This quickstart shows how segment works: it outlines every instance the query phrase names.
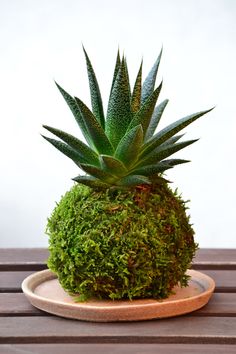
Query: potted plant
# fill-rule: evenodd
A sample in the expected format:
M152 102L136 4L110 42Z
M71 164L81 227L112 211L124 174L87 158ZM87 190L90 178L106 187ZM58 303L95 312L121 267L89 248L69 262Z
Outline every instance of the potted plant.
M75 294L74 299L83 305L94 298L109 301L120 300L132 302L147 299L161 300L170 297L175 286L186 287L190 276L186 273L198 247L194 240L194 232L186 211L186 203L176 191L172 191L163 175L166 170L190 161L168 157L198 140L179 141L183 135L178 133L187 126L210 111L211 109L195 113L181 119L160 130L156 129L169 100L156 105L163 83L155 88L156 77L161 57L162 51L142 85L142 62L134 86L131 91L127 65L125 57L120 58L119 51L117 56L106 116L105 117L99 86L90 59L84 49L90 88L92 110L77 97L73 97L56 83L59 90L73 114L85 139L86 143L63 131L46 125L42 126L60 140L42 136L50 143L74 162L84 173L72 179L77 183L61 199L48 219L47 230L49 237L49 251L48 268L56 274L61 285L69 294Z

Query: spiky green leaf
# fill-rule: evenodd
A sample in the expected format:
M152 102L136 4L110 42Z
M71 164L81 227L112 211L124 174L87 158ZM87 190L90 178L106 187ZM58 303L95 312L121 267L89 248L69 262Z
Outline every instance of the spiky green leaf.
M116 150L115 153L115 157L120 160L128 167L134 164L136 161L143 142L143 130L141 125L138 125L127 132L118 145Z
M79 108L74 98L68 93L56 82L55 83L56 85L66 102L74 116L83 134L83 135L88 143L89 145L91 142L90 137L85 124Z
M115 81L120 67L121 63L119 51L119 48L118 50L116 60L116 62L114 71L112 83L109 97L110 97L112 92Z
M84 171L90 175L99 179L103 182L112 183L118 178L112 175L112 174L105 171L100 168L96 167L92 165L86 164L81 164L81 166L80 166Z
M171 145L175 143L182 138L185 134L178 134L180 135L176 135L170 138L160 145L162 147L167 145Z
M61 139L77 152L81 157L82 159L88 163L99 166L99 162L98 155L89 147L81 141L72 135L58 129L44 125L43 126L43 127Z
M111 94L108 105L106 124L106 132L114 148L116 148L119 142L124 135L130 122L131 118L130 95L129 82L127 76L125 64L125 60L123 58L118 72L116 78Z
M75 97L75 99L79 107L84 121L91 140L93 144L93 145L97 150L100 153L109 154L107 155L113 154L113 148L103 129L96 119L93 114L90 110L79 98Z
M153 175L149 177L150 180L152 184L156 184L161 185L164 183L164 184L169 183L173 183L162 176L159 175L161 174L155 174L157 175Z
M123 58L125 67L126 81L128 82L129 94L130 100L131 98L131 90L129 76L128 68L126 59L124 56L124 60Z
M176 159L166 159L168 160L163 160L162 163L167 164L171 166L174 166L180 164L191 162L190 160Z
M161 146L159 147L148 155L142 160L137 164L137 167L142 167L147 165L154 164L170 156L180 150L197 141L199 140L197 139L193 139L195 140L190 140L178 143L165 146Z
M145 80L142 87L142 91L141 102L144 103L153 92L154 90L156 78L160 62L162 54L162 48L157 59L148 75Z
M128 171L124 164L119 160L111 156L105 155L101 155L100 157L101 165L102 169L115 175L116 176L123 176L127 174L128 172Z
M156 103L162 87L162 83L161 83L150 96L141 107L139 111L135 114L128 128L128 130L140 124L141 124L143 129L144 135L145 135L149 125Z
M160 173L162 173L166 170L172 168L172 165L167 164L169 163L164 163L164 160L162 164L162 162L155 164L150 165L146 165L143 167L138 168L133 171L132 170L132 174L138 175L149 176Z
M49 142L56 148L65 155L71 159L79 166L80 166L80 163L86 163L87 161L84 157L68 145L60 141L53 139L47 137L43 135L41 135L43 138Z
M110 187L110 185L102 182L102 181L92 176L86 176L82 175L74 178L72 180L78 183L80 183L95 189L106 189Z
M119 180L116 184L122 186L127 187L135 185L147 184L151 184L150 180L146 177L141 175L131 175L124 177Z
M168 139L173 136L180 131L193 122L199 118L212 110L214 108L211 108L211 109L199 112L196 113L185 117L169 125L156 134L148 141L144 144L143 149L142 156L146 155L150 152L154 150L155 148L163 143Z
M131 100L131 107L132 113L136 113L139 111L141 103L141 99L142 81L142 61L136 78L136 79L133 90Z
M103 105L100 91L96 76L94 71L90 60L86 51L83 46L83 48L86 60L88 77L89 80L90 92L92 109L93 113L97 120L103 128L104 130L105 126L105 120L104 116Z
M153 135L159 123L166 106L168 102L168 100L167 99L162 102L155 108L151 118L150 123L147 129L147 131L145 137L145 141L149 140Z

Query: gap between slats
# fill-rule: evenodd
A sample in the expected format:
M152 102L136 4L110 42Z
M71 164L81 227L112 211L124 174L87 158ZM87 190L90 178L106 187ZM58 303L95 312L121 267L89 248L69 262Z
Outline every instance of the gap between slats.
M236 271L228 270L204 270L203 272L211 277L215 280L216 284L216 288L215 292L221 292L232 293L236 292ZM23 272L17 271L19 272L0 272L0 293L8 292L13 293L21 292L21 284L24 279L29 275L35 272L32 271L30 272Z
M209 317L194 317L190 315L166 319L150 321L115 323L94 323L62 319L54 316L42 317L11 317L5 318L2 324L0 322L0 344L17 343L120 343L146 343L150 344L155 343L193 343L198 344L202 343L215 344L236 344L236 318L222 317L218 317L213 320Z
M26 248L18 249L0 249L0 271L36 271L46 269L46 261L48 257L49 253L46 248ZM193 269L200 270L208 269L209 270L236 270L236 249L203 249L198 250L196 257L194 258Z
M0 294L0 317L19 316L49 316L46 312L41 311L31 305L27 299L24 294L20 293L17 294L8 293L4 294ZM226 317L236 317L236 293L231 294L229 293L214 293L208 304L199 310L198 310L190 314L193 316L203 316Z
M6 263L8 262L0 264L0 271L6 271L4 272L11 271L39 271L47 269L47 267L46 263ZM217 262L213 263L207 262L198 262L200 263L196 263L192 264L191 269L198 270L236 270L236 263L229 263Z

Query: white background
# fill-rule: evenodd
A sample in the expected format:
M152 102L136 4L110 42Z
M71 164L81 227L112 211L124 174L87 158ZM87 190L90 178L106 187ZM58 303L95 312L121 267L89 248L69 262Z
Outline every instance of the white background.
M0 220L1 232L0 247L39 247L47 245L47 237L44 232L47 219L59 198L73 185L71 178L76 176L79 172L74 164L41 138L42 124L52 125L80 137L80 132L70 112L53 83L54 78L70 93L79 96L89 105L89 95L85 63L81 46L82 41L93 63L106 106L117 48L126 53L132 84L143 55L144 61L144 76L149 71L163 43L164 51L158 81L164 78L164 85L160 99L169 98L169 103L162 121L161 127L190 113L216 106L215 110L187 128L186 139L201 137L200 141L180 152L179 157L193 160L190 164L177 167L167 175L181 191L184 198L191 200L189 207L196 234L196 239L202 247L236 247L235 217L236 143L235 74L236 0L78 0L0 0L0 112L1 126L0 149L1 164L0 201Z

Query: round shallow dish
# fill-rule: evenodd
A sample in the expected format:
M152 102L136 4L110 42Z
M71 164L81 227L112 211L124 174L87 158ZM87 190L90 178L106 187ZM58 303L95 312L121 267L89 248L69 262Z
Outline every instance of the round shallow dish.
M45 270L33 274L27 277L22 284L22 289L32 305L40 309L49 313L68 318L90 321L100 322L129 321L157 319L181 315L194 311L202 307L208 302L215 287L215 282L208 276L195 270L188 270L187 273L191 278L187 287L183 288L177 286L173 289L174 294L163 300L148 299L128 300L104 300L92 299L86 302L77 302L62 289L55 274L49 270Z

